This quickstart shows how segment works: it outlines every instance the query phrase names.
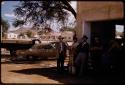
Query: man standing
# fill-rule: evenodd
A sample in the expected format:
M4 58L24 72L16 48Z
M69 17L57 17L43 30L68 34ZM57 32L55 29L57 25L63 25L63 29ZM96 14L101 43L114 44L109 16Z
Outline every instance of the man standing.
M63 41L63 37L61 36L58 37L59 41L57 45L58 53L59 51L59 56L57 60L57 71L59 72L63 72L64 70L64 62L66 55L67 48L67 44Z

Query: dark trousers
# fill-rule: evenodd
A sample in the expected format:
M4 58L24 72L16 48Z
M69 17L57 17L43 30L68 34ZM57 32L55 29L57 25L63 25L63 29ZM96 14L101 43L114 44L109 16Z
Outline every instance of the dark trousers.
M92 63L94 68L96 72L99 72L101 69L101 55L102 57L101 53L92 53L91 57L92 56L91 60L92 58Z
M64 70L64 64L65 56L62 51L60 54L59 52L59 58L57 60L57 71L59 72L63 72Z

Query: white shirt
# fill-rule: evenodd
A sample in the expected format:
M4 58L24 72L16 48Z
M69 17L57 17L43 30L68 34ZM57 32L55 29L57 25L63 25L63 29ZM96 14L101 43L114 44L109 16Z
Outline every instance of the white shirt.
M61 41L60 46L61 47L60 51L63 51L63 45Z

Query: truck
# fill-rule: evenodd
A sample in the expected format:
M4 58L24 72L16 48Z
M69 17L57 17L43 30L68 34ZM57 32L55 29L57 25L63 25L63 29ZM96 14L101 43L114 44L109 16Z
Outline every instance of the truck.
M10 55L12 56L15 55L16 51L16 50L23 49L28 49L32 47L35 43L35 41L38 39L32 39L34 40L30 39L2 39L1 42L1 48L4 48L10 51Z

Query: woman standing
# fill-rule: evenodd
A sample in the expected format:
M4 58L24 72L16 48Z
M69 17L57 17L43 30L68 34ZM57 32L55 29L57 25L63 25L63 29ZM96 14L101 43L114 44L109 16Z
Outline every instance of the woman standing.
M83 73L84 75L87 69L87 65L88 61L87 63L88 59L89 49L89 45L87 41L88 37L84 35L82 38L82 40L77 47L78 51L78 54L75 61L76 70L76 74L81 77L82 77Z
M77 39L78 38L74 38L73 41L73 43L70 49L69 64L69 73L74 74L75 72L75 70L74 63L77 56L77 49L76 49L78 44Z

